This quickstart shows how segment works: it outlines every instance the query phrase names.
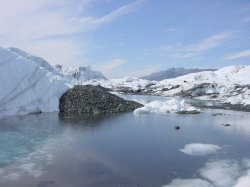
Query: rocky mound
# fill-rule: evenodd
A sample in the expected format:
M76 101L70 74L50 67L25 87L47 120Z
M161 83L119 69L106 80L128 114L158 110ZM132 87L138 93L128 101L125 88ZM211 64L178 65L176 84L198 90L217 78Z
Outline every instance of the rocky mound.
M78 85L64 93L62 97L60 99L60 104L59 106L60 112L73 113L95 113L93 114L102 113L115 113L132 111L143 106L143 105L133 101L128 101L108 92L108 90L100 86L96 86L88 85L84 86L82 85Z

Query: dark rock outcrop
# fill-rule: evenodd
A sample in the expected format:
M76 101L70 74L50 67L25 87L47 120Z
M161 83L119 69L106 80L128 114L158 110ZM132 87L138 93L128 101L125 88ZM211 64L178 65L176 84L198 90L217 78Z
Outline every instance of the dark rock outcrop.
M62 97L60 99L60 104L59 106L60 112L71 113L86 113L90 114L107 113L115 113L132 111L143 106L143 105L133 101L128 101L108 92L108 90L100 86L85 85L87 86L78 85L64 93Z

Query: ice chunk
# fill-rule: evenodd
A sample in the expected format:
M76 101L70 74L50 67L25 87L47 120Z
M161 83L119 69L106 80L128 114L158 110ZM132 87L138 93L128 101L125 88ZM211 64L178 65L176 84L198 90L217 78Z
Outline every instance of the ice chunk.
M204 166L201 170L200 168L200 173L202 177L212 182L216 186L220 187L224 187L233 186L238 177L241 175L240 172L241 169L238 163L234 160L229 160L225 159L227 160L221 160L211 161L205 164L205 168Z
M193 111L197 111L199 110L194 107L190 106L183 100L180 101L176 99L170 99L172 100L162 101L154 101L147 104L145 106L135 110L134 113L137 114L155 113L160 113L175 112L186 111L190 112Z

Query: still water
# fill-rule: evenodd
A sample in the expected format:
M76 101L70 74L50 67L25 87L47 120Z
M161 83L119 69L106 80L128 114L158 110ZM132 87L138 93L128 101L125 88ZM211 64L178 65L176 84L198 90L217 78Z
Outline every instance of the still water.
M133 113L127 113L112 115L104 115L62 116L57 113L48 113L7 118L0 120L0 186L38 187L103 186L113 187L128 186L160 186L170 184L174 186L173 180L180 179L205 179L215 186L232 186L238 181L240 177L245 175L250 168L250 115L246 112L223 110L202 109L202 113L193 115L173 114L175 113L134 115ZM193 143L212 144L220 146L220 150L215 153L201 156L189 155L179 151L187 144ZM149 96L124 96L145 103L155 100L163 100L168 98ZM222 183L212 176L206 176L210 174L229 178ZM174 129L176 125L180 126L179 130ZM225 127L221 124L231 124ZM227 163L221 167L220 163ZM223 113L218 115L215 113Z

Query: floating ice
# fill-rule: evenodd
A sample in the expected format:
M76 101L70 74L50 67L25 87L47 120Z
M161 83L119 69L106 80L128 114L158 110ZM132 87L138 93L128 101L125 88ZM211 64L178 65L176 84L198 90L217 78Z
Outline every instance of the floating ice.
M240 166L237 161L233 160L229 160L225 159L227 160L219 160L207 162L203 168L199 171L201 175L201 176L210 181L216 186L221 187L229 187L234 185L238 177L240 177L240 170L241 170Z
M202 177L202 179L198 178L184 179L177 178L172 180L170 184L163 186L166 187L190 187L188 186L197 187L201 187L199 186L206 187L249 187L250 181L250 160L248 159L241 159L237 160L233 159L232 160L228 159L224 159L220 160L211 160L206 163L205 163L204 167L203 167L196 172Z
M199 111L196 108L187 104L184 99L180 101L176 99L170 99L172 100L162 101L154 101L147 104L143 107L139 108L134 111L135 114L140 114L155 113L159 113L176 112L180 112L180 111L184 112L188 111L186 112Z

